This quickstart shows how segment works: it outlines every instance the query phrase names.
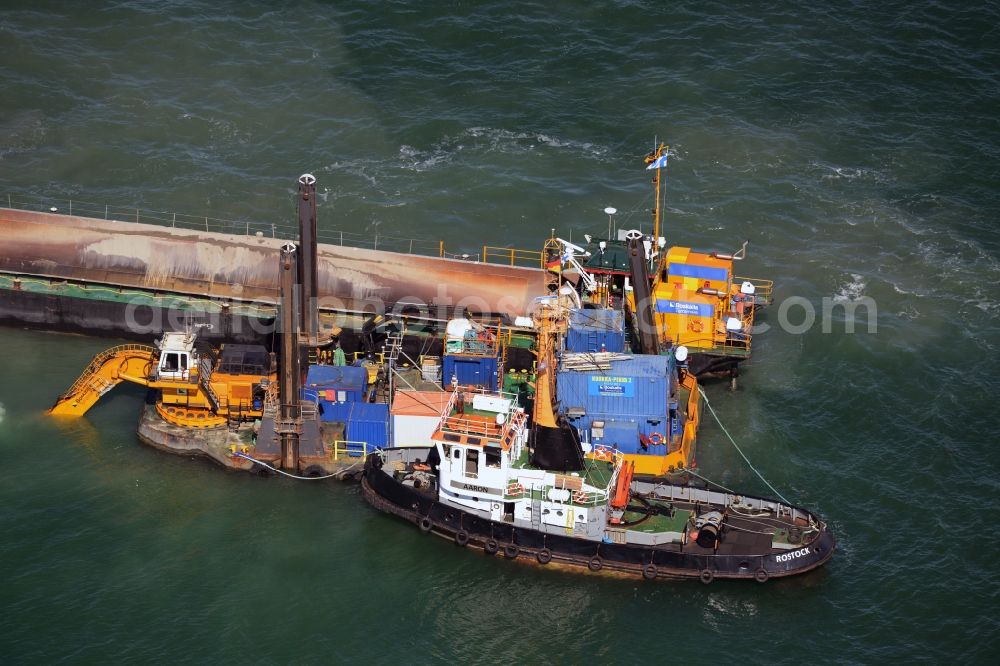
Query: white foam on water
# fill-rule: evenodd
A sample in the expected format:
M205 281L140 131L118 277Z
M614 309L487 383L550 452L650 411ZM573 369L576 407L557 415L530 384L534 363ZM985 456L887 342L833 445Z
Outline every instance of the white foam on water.
M984 299L980 300L970 300L964 301L968 304L970 304L986 313L991 313L995 310L1000 309L1000 303Z
M814 161L809 165L825 172L820 175L820 180L870 180L876 183L883 183L890 180L885 171L874 168L841 166Z
M579 141L557 137L538 132L517 132L496 128L476 126L465 129L465 136L477 139L485 139L489 144L489 149L501 152L510 152L526 150L531 150L540 145L552 148L571 150L594 157L600 157L609 153L608 149L588 141Z
M846 284L842 285L840 289L833 297L834 302L849 302L861 298L864 294L866 283L860 274L851 274L852 280Z
M377 178L368 172L376 165L370 160L348 159L335 162L320 169L320 171L327 172L343 172L365 180L372 186L378 186Z

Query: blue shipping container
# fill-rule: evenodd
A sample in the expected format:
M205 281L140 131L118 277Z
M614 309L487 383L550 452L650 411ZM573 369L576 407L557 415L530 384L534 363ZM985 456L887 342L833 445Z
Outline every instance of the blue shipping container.
M665 453L666 445L642 447L639 435L648 438L657 432L665 443L670 436L669 407L670 394L676 381L675 364L672 356L650 356L636 355L627 360L612 361L610 371L580 371L560 369L557 376L557 394L560 410L580 432L581 441L615 447L626 453ZM603 428L592 429L595 421L604 424Z
M369 452L374 447L386 448L388 440L389 405L384 403L352 403L351 412L346 423L346 439L352 442L367 442Z
M382 403L346 402L340 403L321 403L319 404L320 414L320 420L324 422L338 422L344 424L344 439L353 442L364 442L368 444L368 452L374 447L386 448L388 441L389 405ZM348 450L362 452L362 447L349 445Z
M605 372L593 370L580 371L568 370L561 365L557 375L557 397L562 409L578 408L590 412L636 416L665 415L671 387L676 380L675 368L672 356L633 355L627 359L611 361L611 369ZM564 362L570 359L570 355L564 355Z
M571 352L623 352L625 345L624 321L623 312L609 309L576 309L571 312L568 331L566 337L566 351Z
M452 378L456 376L459 386L473 386L487 388L495 390L498 385L498 361L497 357L482 356L444 355L442 366L442 380L445 385L450 385Z
M359 403L344 402L340 403L321 400L317 402L320 415L320 420L326 422L342 422L346 423L350 416L352 406Z
M336 402L363 402L367 387L367 369L362 367L313 365L309 367L303 389L303 395L317 401Z
M588 437L589 441L594 445L601 445L616 449L625 453L638 453L641 447L639 438L640 430L639 426L636 422L608 420L604 422L602 437Z

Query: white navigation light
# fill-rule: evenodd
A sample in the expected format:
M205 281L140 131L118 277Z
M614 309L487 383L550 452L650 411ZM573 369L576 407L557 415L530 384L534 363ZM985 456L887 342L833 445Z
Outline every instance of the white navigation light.
M682 363L686 361L688 357L688 347L681 345L676 348L674 354L677 361Z
M608 232L607 236L610 240L613 226L613 214L617 213L617 209L613 207L609 206L604 209L604 211L609 217L608 228Z

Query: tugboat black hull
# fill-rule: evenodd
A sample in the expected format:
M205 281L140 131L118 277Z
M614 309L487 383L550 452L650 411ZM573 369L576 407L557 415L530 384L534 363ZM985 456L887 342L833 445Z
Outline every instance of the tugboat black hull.
M554 563L573 566L592 573L637 575L649 580L660 578L687 578L709 583L716 579L752 579L760 582L804 573L822 566L829 560L835 547L835 539L827 529L800 548L764 554L724 555L700 552L685 552L684 547L675 548L609 543L547 533L501 521L490 520L439 502L433 494L400 483L383 470L378 454L372 454L366 461L362 492L366 500L377 509L403 518L422 531L452 540L459 546L481 549L488 554L500 554L509 559L531 560L543 565Z

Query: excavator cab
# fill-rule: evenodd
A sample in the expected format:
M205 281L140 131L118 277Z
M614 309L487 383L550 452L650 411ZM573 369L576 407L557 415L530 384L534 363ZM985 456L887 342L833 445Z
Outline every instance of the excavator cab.
M186 381L190 378L191 372L197 363L196 354L194 350L194 335L178 332L165 333L163 339L159 341L160 356L157 368L157 379L165 381L176 380Z

